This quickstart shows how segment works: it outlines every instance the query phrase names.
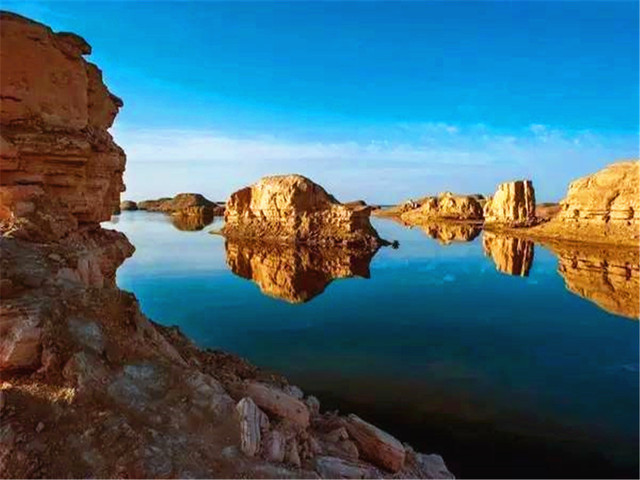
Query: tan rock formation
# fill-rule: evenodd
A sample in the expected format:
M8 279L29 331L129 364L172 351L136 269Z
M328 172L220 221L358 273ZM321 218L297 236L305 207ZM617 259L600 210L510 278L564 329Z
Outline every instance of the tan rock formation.
M119 207L121 211L133 211L138 210L137 202L129 200L125 200L121 202L120 203Z
M461 220L482 220L483 216L482 206L475 195L455 195L449 192L445 192L436 197L430 197L423 199L421 204L417 208L409 209L400 215L401 219L406 222L414 225L438 219Z
M484 206L484 218L486 224L496 224L511 227L522 227L534 225L536 219L535 214L536 205L534 189L531 180L520 180L500 184L493 197L489 198Z
M636 320L640 318L640 255L637 249L615 248L602 246L560 243L546 244L558 257L558 271L565 281L567 289L577 295L591 301L608 312Z
M138 208L142 210L163 212L168 213L184 212L194 208L208 208L214 210L216 215L220 215L223 211L218 204L209 200L201 194L195 193L181 193L173 197L165 197L155 200L147 200L138 203Z
M404 467L406 452L401 443L391 435L366 422L355 415L349 415L346 425L350 436L354 438L359 450L362 454L364 458L381 467L392 472L398 472Z
M560 211L551 221L532 230L531 234L552 238L633 246L637 247L640 243L640 161L626 161L612 164L593 174L576 180L570 184L566 198L560 204Z
M534 257L534 246L533 242L521 238L511 237L486 231L483 234L483 247L485 254L493 260L498 271L511 275L528 276Z
M14 172L4 187L33 186L38 195L18 201L5 190L2 205L5 221L0 239L2 275L0 313L0 478L184 478L316 478L324 472L314 460L323 453L317 439L336 422L346 422L346 418L320 411L318 400L293 387L277 374L265 373L234 355L200 350L176 329L156 325L143 315L134 296L115 287L115 269L134 250L122 233L101 229L98 223L117 206L121 177L123 164L113 168L112 155L124 162L124 157L103 128L112 118L114 102L102 84L92 84L91 72L79 55L90 51L86 43L72 34L55 34L45 26L4 12L0 17L2 60L2 134L9 132L9 142L3 143L2 171ZM419 454L407 452L407 468L396 475L427 478L438 464L424 465ZM54 168L79 168L64 186L44 179ZM354 451L342 440L331 445L333 457L353 462ZM390 476L388 472L362 460L363 469L375 477ZM97 150L96 136L108 139L106 151ZM80 155L77 147L87 142L91 147ZM262 416L251 404L265 405ZM251 386L237 396L237 385ZM54 155L49 147L58 138Z
M125 162L124 152L115 144L107 130L112 124L122 101L110 93L102 82L102 74L96 66L86 61L82 56L91 53L89 45L80 37L70 34L57 34L47 27L14 14L1 12L2 30L0 34L0 85L2 93L0 161L0 228L2 232L12 231L14 236L30 237L37 234L41 238L61 238L83 225L97 226L100 221L108 220L118 204L120 192L124 190L122 178Z
M294 245L236 241L229 239L225 244L227 264L233 273L256 283L264 294L293 303L304 303L321 294L334 279L355 277L370 278L369 265L376 251L359 249L312 247L304 245Z
M383 243L369 221L370 208L366 207L358 208L349 208L339 203L320 186L300 175L267 176L254 184L232 194L226 206L223 233L228 238L258 239L280 243L296 243L312 245L357 246L364 248L376 248Z

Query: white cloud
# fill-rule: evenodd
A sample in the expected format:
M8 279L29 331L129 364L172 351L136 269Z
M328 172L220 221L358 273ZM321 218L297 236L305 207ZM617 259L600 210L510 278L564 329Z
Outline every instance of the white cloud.
M357 140L330 141L290 139L272 134L232 135L217 131L170 129L138 129L116 124L113 131L114 137L128 154L127 181L131 198L158 196L185 191L211 192L218 199L266 174L302 172L343 198L362 198L380 202L397 201L408 197L446 190L491 192L498 182L516 178L532 178L543 199L558 199L563 195L569 180L599 168L617 158L637 156L637 137L633 135L604 136L588 132L566 132L543 125L533 124L517 132L496 132L484 125L463 127L441 123L403 124L373 129L365 136L360 130Z

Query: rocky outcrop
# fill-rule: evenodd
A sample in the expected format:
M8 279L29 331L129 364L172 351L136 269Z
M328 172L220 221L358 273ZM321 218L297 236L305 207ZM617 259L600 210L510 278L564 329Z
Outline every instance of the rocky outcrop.
M566 198L560 204L560 212L550 221L531 231L532 234L550 238L633 246L637 248L640 243L640 161L626 161L612 164L593 174L576 180L570 184Z
M264 294L293 303L306 303L323 292L334 279L355 277L370 278L369 265L376 251L359 249L312 247L305 245L291 245L283 244L275 245L263 242L236 241L228 239L225 244L227 264L233 273L256 283Z
M552 243L547 245L558 257L558 272L562 276L569 291L594 303L603 309L613 314L637 320L640 316L640 261L638 249L615 248L587 245L560 243Z
M209 200L201 194L195 193L181 193L173 197L165 197L154 200L146 200L138 203L138 209L155 212L161 212L171 214L194 215L209 214L213 216L222 216L224 213L224 206Z
M528 276L534 257L534 246L533 242L523 239L494 233L486 231L483 234L483 247L485 254L491 258L495 264L497 270L510 275L524 276Z
M122 101L108 91L102 82L101 71L82 57L92 51L84 40L74 34L57 34L47 27L14 14L1 12L0 51L1 59L0 80L2 107L0 114L1 139L0 152L0 230L24 238L59 239L83 226L97 226L99 222L109 219L119 201L120 192L124 189L122 178L125 162L124 152L114 142L107 130L112 124Z
M120 203L119 207L121 211L134 211L138 210L137 202L129 200L125 200L121 202Z
M436 197L430 197L423 199L421 204L417 208L409 209L400 215L401 219L406 222L412 224L418 224L439 219L454 220L472 220L481 221L483 217L483 212L481 204L476 196L472 195L455 195L449 192L445 192Z
M366 207L347 207L341 204L321 187L302 175L282 175L266 177L254 184L232 194L226 205L223 233L227 238L256 239L278 243L289 243L313 245L341 246L377 249L383 242L369 222L370 209Z
M4 224L0 241L2 267L0 317L0 477L7 478L186 478L315 478L337 472L335 465L356 465L371 478L448 476L440 457L421 455L404 446L405 466L396 472L361 457L350 436L337 438L330 433L346 424L347 418L331 413L321 413L319 401L274 374L267 374L239 358L225 353L200 350L175 328L162 327L145 318L134 296L115 287L115 269L134 250L122 233L101 229L98 223L118 205L118 195L110 192L121 188L124 157L103 129L112 120L114 101L102 83L91 83L86 72L94 71L80 56L90 51L85 41L72 34L55 34L45 26L4 12L0 18L2 61L2 121L9 117L11 150L3 148L2 171L16 172L4 185L34 187L36 197L3 196ZM44 179L53 169L79 167L78 174L70 176L64 187ZM100 151L94 135L107 140L108 150ZM114 153L122 163L116 169L110 162ZM86 140L91 146L87 152L77 153ZM55 154L47 149L57 137ZM29 203L43 210L33 211Z
M485 224L495 224L510 227L524 227L533 225L536 221L536 212L535 193L531 180L520 180L500 184L497 189L493 197L489 198L484 206L484 214Z

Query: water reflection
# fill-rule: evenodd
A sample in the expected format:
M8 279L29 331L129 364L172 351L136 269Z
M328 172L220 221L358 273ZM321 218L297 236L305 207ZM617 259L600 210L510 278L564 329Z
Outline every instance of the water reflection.
M254 242L247 243L227 240L225 246L227 264L233 273L256 283L264 294L293 303L305 303L322 293L330 282L338 278L348 278L356 276L364 278L370 278L369 265L376 252L366 252L346 249L314 248L302 245L283 245Z
M422 225L419 227L430 237L436 240L443 245L448 245L455 242L468 242L473 240L481 233L481 226L472 224L454 223L433 223Z
M497 234L485 231L482 236L484 253L492 259L498 271L511 275L524 276L528 276L534 257L534 246L533 242L526 240Z
M640 281L639 250L631 249L604 248L599 246L579 245L548 245L558 258L558 272L563 277L567 289L577 295L591 301L603 309L614 314L635 319L640 318Z
M173 226L177 229L183 231L198 231L203 229L214 221L213 211L210 209L199 209L201 210L196 210L185 213L177 213L171 215L171 221Z

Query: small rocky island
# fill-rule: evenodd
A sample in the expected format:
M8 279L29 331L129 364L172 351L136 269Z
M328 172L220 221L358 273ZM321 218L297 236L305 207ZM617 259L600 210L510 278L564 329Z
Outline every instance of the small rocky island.
M175 328L161 327L144 316L134 295L116 287L115 270L135 250L123 234L100 227L118 206L126 157L108 132L122 103L103 83L100 70L84 58L92 49L83 39L71 33L55 33L44 25L4 11L0 15L2 71L0 226L1 265L0 354L0 477L9 478L131 477L136 478L452 478L440 456L423 455L357 416L323 412L319 401L276 374L264 372L233 355L201 350ZM229 234L243 236L249 225L274 238L294 238L309 243L323 243L316 230L336 244L375 248L382 242L368 222L368 212L344 208L319 187L303 177L286 177L261 183L237 193L228 208ZM292 224L282 213L293 211L301 213ZM266 225L255 220L261 214L270 220Z
M254 184L232 194L227 203L224 216L225 224L222 233L228 238L243 240L258 240L266 242L303 244L307 245L356 248L366 250L377 250L380 246L388 243L381 239L369 220L371 207L355 205L344 206L319 185L301 175L268 176Z

